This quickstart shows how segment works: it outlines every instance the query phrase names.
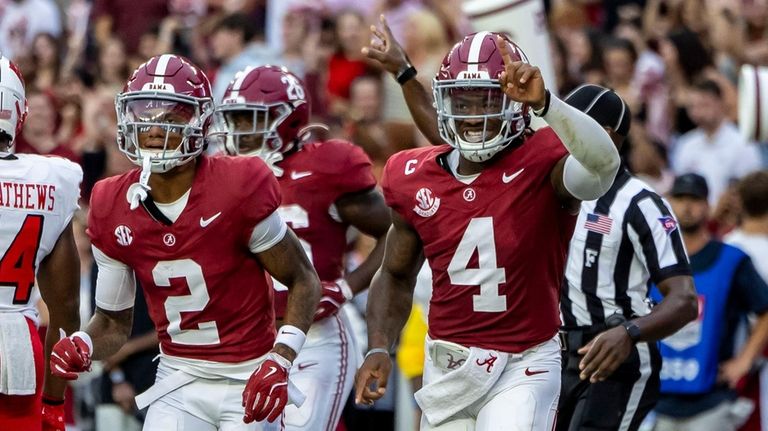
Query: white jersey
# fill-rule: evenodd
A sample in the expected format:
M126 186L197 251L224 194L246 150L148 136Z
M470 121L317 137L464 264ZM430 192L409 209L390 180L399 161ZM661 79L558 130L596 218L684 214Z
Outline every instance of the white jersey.
M0 160L0 257L0 312L18 311L36 320L36 313L32 290L40 263L53 249L59 237L69 223L78 207L79 188L83 175L81 167L63 158L24 154L18 154L13 158Z

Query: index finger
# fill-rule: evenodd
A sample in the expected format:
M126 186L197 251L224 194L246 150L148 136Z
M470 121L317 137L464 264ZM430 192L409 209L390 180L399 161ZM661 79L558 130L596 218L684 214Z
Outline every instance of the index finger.
M509 44L498 34L496 37L496 44L502 56L505 66L510 66L513 62L511 56L511 52L509 48Z
M380 14L380 21L384 30L385 33L388 39L392 39L393 38L391 30L389 26L388 25L386 18L384 14Z

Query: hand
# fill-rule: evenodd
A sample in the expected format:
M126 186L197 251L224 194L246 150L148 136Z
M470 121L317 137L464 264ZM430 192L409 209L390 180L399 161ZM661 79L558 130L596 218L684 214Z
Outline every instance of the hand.
M505 64L505 70L500 74L499 81L502 89L510 99L530 105L533 109L538 110L544 107L546 100L546 91L541 71L536 67L522 61L513 61L511 55L510 46L508 42L499 36L497 36L496 43L499 49Z
M581 371L580 376L581 380L589 379L591 383L603 381L611 375L627 358L631 352L633 344L626 329L622 326L617 326L599 334L589 343L578 350L579 355L585 355L579 365Z
M379 30L376 26L371 26L371 33L379 40L372 40L368 47L363 47L362 52L366 57L379 62L382 68L394 75L407 68L410 62L405 51L393 36L389 27L383 14L380 17L380 21L383 31Z
M316 322L336 314L344 303L349 299L351 299L351 291L343 279L336 282L322 282L322 295L320 299L319 304L314 315L314 321Z
M127 414L132 414L134 410L136 393L132 385L128 381L112 385L112 397L115 403Z
M81 332L76 332L67 338L64 331L60 329L61 338L53 347L50 360L50 369L53 376L68 380L74 380L78 378L78 373L83 372L90 371L91 365L91 349L88 344L79 334L84 334Z
M741 359L741 357L736 357L722 363L719 370L718 381L725 382L732 388L736 388L741 380L751 369L751 362L746 360Z
M53 400L44 396L42 403L42 431L65 431L65 423L64 400Z
M388 354L382 352L372 354L366 357L362 365L357 371L355 379L355 402L358 404L372 405L377 400L383 397L386 392L388 377L391 371L392 366L391 359ZM371 387L372 382L376 384L375 389Z
M288 379L288 374L291 364L289 360L274 352L270 352L250 377L243 393L243 406L245 410L244 422L249 423L256 421L260 422L266 420L272 422L280 417L288 401L288 393L287 389Z

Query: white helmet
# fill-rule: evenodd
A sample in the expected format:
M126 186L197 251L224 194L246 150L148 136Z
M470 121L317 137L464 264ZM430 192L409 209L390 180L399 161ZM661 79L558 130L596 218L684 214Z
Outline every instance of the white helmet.
M11 137L12 142L20 132L27 113L27 101L25 95L24 83L22 75L17 66L7 58L0 55L0 132L7 134Z

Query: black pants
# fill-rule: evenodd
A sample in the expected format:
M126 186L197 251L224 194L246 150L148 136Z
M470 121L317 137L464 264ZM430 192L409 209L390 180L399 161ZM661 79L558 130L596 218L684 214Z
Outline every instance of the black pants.
M557 431L600 431L623 430L636 431L644 418L652 409L658 400L660 384L659 373L661 366L661 358L656 343L641 343L633 348L629 357L609 378L602 382L593 384L579 379L579 363L582 358L576 351L596 334L588 334L584 337L577 337L581 334L568 334L571 341L582 338L575 343L569 343L568 350L563 352L562 379L557 426Z

